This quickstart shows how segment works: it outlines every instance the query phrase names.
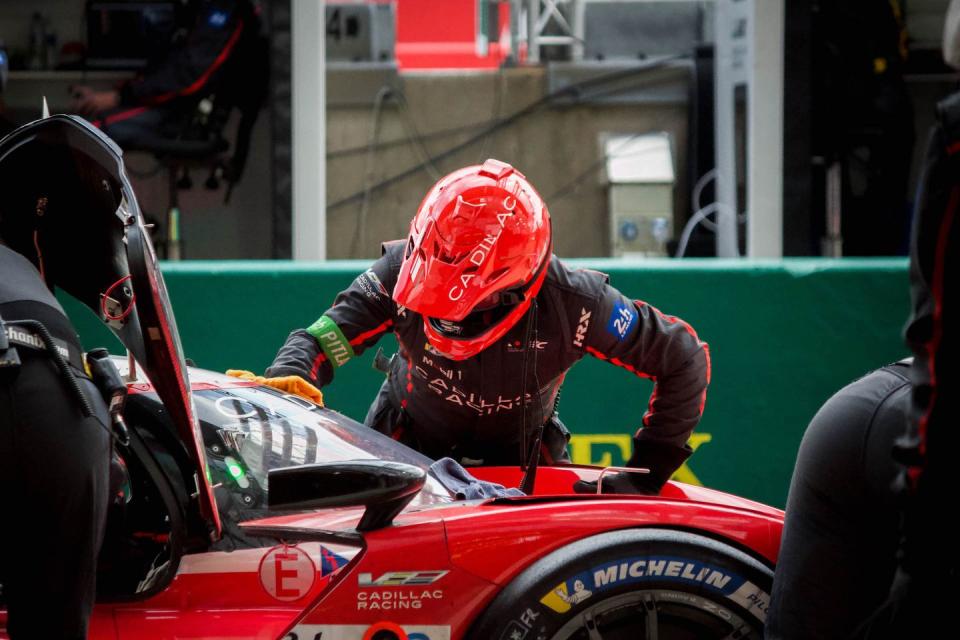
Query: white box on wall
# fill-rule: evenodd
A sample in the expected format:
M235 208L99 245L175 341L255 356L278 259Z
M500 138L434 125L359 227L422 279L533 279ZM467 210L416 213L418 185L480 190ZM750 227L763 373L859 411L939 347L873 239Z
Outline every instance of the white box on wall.
M611 255L616 256L635 254L646 256L666 256L666 241L673 235L673 208L675 176L671 136L665 132L647 134L617 135L608 137L604 143L608 184L608 209Z

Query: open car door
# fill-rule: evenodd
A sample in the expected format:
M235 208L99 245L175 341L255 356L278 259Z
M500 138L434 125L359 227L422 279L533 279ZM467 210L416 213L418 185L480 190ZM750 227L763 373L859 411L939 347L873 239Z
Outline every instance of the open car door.
M59 287L92 309L133 355L151 381L194 464L197 515L211 537L219 537L221 524L207 473L205 455L176 324L157 259L123 163L121 150L104 134L77 116L53 115L22 126L0 141L0 222L7 245L33 261L51 289Z

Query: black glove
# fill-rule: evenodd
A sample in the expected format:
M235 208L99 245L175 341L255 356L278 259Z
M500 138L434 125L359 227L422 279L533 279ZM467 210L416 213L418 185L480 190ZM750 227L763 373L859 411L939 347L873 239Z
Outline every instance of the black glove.
M658 495L661 486L650 481L648 474L621 472L604 474L602 494L631 494ZM579 480L572 485L575 493L597 494L597 481L589 481Z
M691 456L693 450L687 445L677 447L666 443L644 440L634 437L633 454L624 466L635 468L645 468L651 470L648 474L621 472L603 475L603 493L657 495L670 476ZM580 480L573 484L573 490L578 493L597 493L597 481L586 481Z

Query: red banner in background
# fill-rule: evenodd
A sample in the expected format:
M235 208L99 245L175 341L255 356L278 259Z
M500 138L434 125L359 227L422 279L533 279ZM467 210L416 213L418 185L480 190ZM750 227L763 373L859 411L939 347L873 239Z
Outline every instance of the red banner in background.
M510 54L510 4L498 3L494 12L487 13L492 18L496 18L495 28L485 30L492 35L483 55L480 39L481 4L487 4L485 0L396 0L396 58L401 71L432 69L496 69Z

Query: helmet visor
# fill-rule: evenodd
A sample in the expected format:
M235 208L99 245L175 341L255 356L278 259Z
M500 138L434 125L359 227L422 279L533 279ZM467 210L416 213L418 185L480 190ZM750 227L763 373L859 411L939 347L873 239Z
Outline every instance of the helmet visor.
M520 305L526 301L533 286L539 281L550 260L544 260L532 278L527 283L496 292L480 301L466 317L459 321L455 321L431 317L425 317L432 329L442 336L452 340L472 340L482 335L505 320Z
M443 319L428 317L426 319L437 333L452 340L471 340L480 336L504 320L515 307L523 301L522 295L511 298L504 298L515 301L511 303L503 303L497 302L492 306L473 311L460 321L452 321Z

